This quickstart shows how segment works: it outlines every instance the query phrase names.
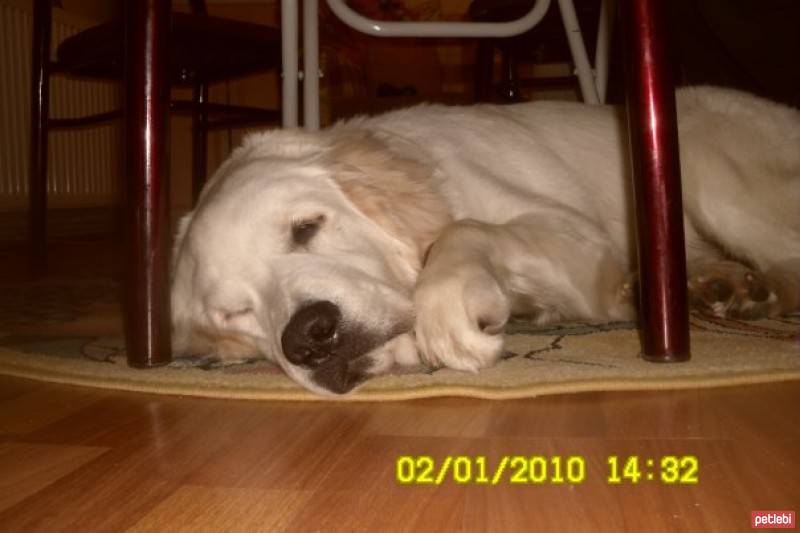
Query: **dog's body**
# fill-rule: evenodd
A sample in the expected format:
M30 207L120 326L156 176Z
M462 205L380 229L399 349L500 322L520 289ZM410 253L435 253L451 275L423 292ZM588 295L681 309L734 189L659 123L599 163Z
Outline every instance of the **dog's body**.
M502 329L511 313L532 313L541 323L567 319L610 320L633 318L631 274L636 271L626 133L619 109L551 101L502 107L456 108L425 106L345 123L320 133L285 131L253 135L223 165L205 189L195 212L181 223L176 249L172 291L175 347L179 352L238 357L259 353L280 364L295 380L317 392L346 392L369 376L385 372L394 364L411 365L421 362L472 371L494 364L502 350ZM678 102L689 284L695 306L716 315L757 318L797 309L800 288L800 112L733 91L699 87L679 91Z

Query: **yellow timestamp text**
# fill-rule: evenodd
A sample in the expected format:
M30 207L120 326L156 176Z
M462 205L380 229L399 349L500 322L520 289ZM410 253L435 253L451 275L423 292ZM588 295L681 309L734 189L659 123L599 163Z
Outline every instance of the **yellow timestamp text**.
M413 485L440 485L446 482L494 486L502 483L535 485L550 484L554 485L565 484L576 485L587 481L587 461L583 456L505 455L493 461L484 456L449 455L438 459L428 455L401 455L395 461L395 477L398 484ZM699 460L694 455L672 456L653 458L634 456L607 456L605 482L612 485L633 484L644 482L659 482L665 484L695 484L699 482Z
M609 474L607 480L609 484L619 484L628 483L635 484L645 481L658 481L665 484L699 484L699 459L693 455L674 456L670 455L657 458L634 456L625 457L609 456L607 462L609 469Z

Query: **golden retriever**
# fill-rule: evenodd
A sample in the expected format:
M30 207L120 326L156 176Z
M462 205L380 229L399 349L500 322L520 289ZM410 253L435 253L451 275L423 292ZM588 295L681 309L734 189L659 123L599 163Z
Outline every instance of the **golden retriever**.
M541 323L563 320L632 320L632 277L636 273L626 130L618 108L562 102L540 102L505 106L452 107L424 105L371 118L357 118L321 132L286 130L251 134L207 183L195 210L181 221L174 250L172 292L175 352L232 359L260 355L280 365L290 377L311 390L327 394L346 393L368 378L400 366L427 364L474 372L494 364L502 353L504 325L511 314L528 313ZM718 316L758 318L797 310L800 286L800 112L740 92L705 87L677 91L690 297L695 307Z

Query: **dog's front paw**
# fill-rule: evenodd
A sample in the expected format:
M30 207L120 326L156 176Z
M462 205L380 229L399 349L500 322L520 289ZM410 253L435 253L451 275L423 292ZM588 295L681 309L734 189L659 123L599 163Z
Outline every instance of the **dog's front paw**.
M414 295L416 314L415 328L417 343L422 358L429 366L438 367L443 366L454 369L474 372L493 365L502 353L503 345L503 331L510 314L510 300L491 273L479 267L463 266L442 274L422 273Z
M780 307L772 281L763 273L752 270L741 264L729 261L724 261L705 266L698 274L691 277L688 284L692 306L703 313L723 318L736 318L750 320L774 316L780 313Z

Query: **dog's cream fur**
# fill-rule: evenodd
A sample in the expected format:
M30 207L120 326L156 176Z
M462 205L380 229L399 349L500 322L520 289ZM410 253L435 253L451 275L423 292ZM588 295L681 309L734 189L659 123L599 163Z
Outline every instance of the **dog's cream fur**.
M312 390L344 392L368 376L386 372L394 365L428 364L473 371L492 365L502 352L502 330L511 313L531 313L542 323L566 319L616 320L633 318L633 275L636 270L626 135L619 109L560 102L462 108L421 106L373 118L356 119L322 132L275 131L250 135L209 181L194 212L181 221L175 248L172 295L175 351L236 359L259 354L281 365L291 377ZM797 309L800 285L800 112L736 91L698 87L677 93L689 279L693 304L711 314L755 318ZM282 352L281 334L298 308L315 301L333 302L342 312L342 327L354 332L359 348L342 363L335 384L308 367L291 363ZM307 243L292 242L292 228L311 221L318 229Z

